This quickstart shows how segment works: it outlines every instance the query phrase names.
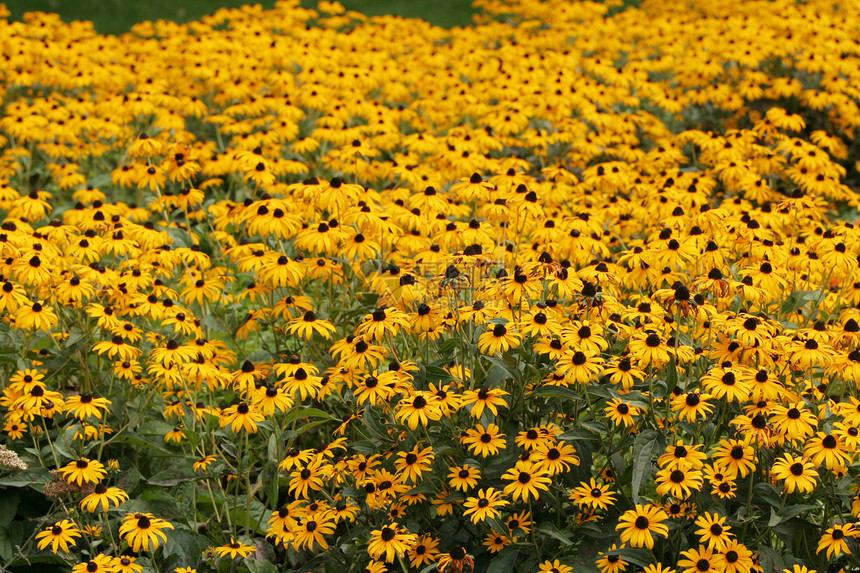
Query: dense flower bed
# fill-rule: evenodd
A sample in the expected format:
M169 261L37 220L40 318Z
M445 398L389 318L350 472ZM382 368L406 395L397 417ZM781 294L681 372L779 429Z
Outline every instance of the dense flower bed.
M645 1L639 8L562 0L478 0L475 26L450 31L395 17L366 18L327 1L311 11L285 0L274 9L224 10L192 24L143 23L121 37L97 35L89 24L34 13L18 24L0 20L0 211L0 409L0 566L12 571L135 572L413 571L725 573L834 571L859 567L860 295L857 138L860 121L860 5L835 1Z

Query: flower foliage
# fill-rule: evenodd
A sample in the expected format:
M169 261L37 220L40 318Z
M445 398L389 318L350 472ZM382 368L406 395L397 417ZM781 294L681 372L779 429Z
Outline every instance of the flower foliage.
M326 1L313 10L282 0L273 8L225 9L194 23L145 22L123 36L100 36L88 22L63 23L53 15L30 12L22 22L0 21L0 96L0 351L2 427L0 559L14 566L39 562L65 571L226 570L379 571L572 571L593 565L604 573L808 571L857 567L860 419L860 233L857 229L860 103L860 8L856 3L819 0L642 2L639 7L561 0L477 0L474 26L443 31L418 20L365 16Z

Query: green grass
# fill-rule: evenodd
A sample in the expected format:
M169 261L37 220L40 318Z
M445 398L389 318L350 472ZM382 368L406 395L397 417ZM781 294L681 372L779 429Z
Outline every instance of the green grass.
M191 21L212 13L221 7L236 7L249 3L258 3L269 9L274 5L274 0L255 1L250 0L104 0L4 0L13 20L20 20L24 13L30 11L54 12L60 14L64 21L81 20L92 20L99 33L118 34L128 31L135 23L147 20L167 19L182 22ZM393 14L411 18L422 18L435 25L446 27L469 25L472 13L470 0L340 0L347 9L359 11L369 15ZM301 0L305 7L315 7L315 0Z

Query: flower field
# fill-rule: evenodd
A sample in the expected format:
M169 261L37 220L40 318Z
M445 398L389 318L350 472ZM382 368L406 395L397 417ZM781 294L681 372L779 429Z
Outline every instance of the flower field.
M446 30L415 19L365 16L324 0L314 10L283 0L273 8L224 9L193 23L144 22L121 36L99 36L88 21L65 24L57 16L32 12L21 22L0 21L0 414L0 570L18 573L531 572L556 573L833 573L860 569L860 228L860 3L831 0L643 1L640 6L560 0L476 0L474 25Z

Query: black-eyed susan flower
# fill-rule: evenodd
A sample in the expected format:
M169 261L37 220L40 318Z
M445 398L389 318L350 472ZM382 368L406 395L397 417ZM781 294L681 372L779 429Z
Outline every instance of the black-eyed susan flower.
M639 415L639 408L628 404L617 398L609 401L604 409L604 413L614 424L628 428L634 425L635 421L634 417Z
M727 543L729 543L733 534L730 533L731 527L726 524L726 517L717 515L718 514L706 512L696 519L695 523L698 528L695 532L699 537L701 543L716 551L723 551Z
M72 521L65 519L48 527L44 530L36 534L37 545L39 549L45 549L50 546L53 553L57 553L58 549L64 552L69 552L70 546L75 543L75 538L81 537L81 531Z
M514 467L509 469L502 475L502 479L511 482L504 486L503 492L515 501L521 499L524 501L528 501L533 498L538 498L541 490L548 491L551 480L547 471L542 465L531 462L521 461L517 461Z
M692 391L687 393L683 393L673 397L671 401L671 407L672 411L677 412L680 418L690 422L695 422L698 417L706 418L713 410L714 406L708 401L710 395Z
M141 573L143 570L143 565L136 562L137 557L129 555L122 555L113 557L111 565L113 566L116 573Z
M815 435L807 440L804 450L804 455L816 468L824 464L827 469L833 470L843 465L847 460L849 455L843 441L834 433L817 432Z
M73 415L80 420L84 420L91 416L101 420L103 412L107 410L111 402L105 398L96 398L89 394L80 394L68 398L65 402L66 408L66 412Z
M658 458L658 464L663 468L672 468L677 467L686 468L701 469L708 455L698 450L703 446L700 444L685 444L684 440L678 440L676 444L667 446L664 454Z
M67 482L76 484L80 486L86 483L96 484L105 477L107 472L102 464L96 460L92 460L85 458L81 458L76 461L71 462L58 470Z
M478 347L481 352L488 355L494 355L498 353L503 353L512 348L518 347L521 341L521 335L510 327L505 324L498 323L494 324L491 323L493 328L488 328L485 332L480 335L478 339Z
M113 558L107 555L101 554L97 554L87 561L79 563L72 567L72 573L110 573L115 571L115 567Z
M252 433L257 433L257 423L264 419L264 415L256 410L255 407L244 402L239 403L226 408L222 411L219 420L220 427L225 427L229 425L234 433L241 431Z
M534 454L530 459L538 465L542 466L551 476L559 475L567 471L573 466L579 466L580 460L576 453L575 447L567 443L561 442L555 442L554 444L552 439L546 439L535 447Z
M229 542L221 546L214 548L219 557L225 557L229 556L230 559L234 559L237 557L245 558L256 551L256 546L245 544L235 540L231 537Z
M784 488L787 493L792 493L796 490L805 493L810 493L814 491L817 481L818 473L815 469L815 465L809 460L786 453L776 460L772 469L772 474L775 479L784 480Z
M404 556L407 551L417 542L418 536L400 528L396 521L384 527L371 532L371 538L368 547L368 554L375 559L382 559L387 563L392 563L399 556Z
M465 464L464 466L455 466L451 467L448 476L448 482L451 487L456 490L465 492L476 486L480 477L480 469Z
M847 538L853 537L856 532L853 524L848 524L844 525L835 525L827 529L820 538L817 546L816 553L820 553L824 551L827 558L836 557L842 554L847 554L851 552L847 542Z
M488 552L494 554L499 552L513 542L508 535L498 533L494 531L489 531L484 539L483 545L486 547Z
M329 535L335 531L336 525L331 518L329 512L319 512L313 516L302 520L291 532L293 538L291 543L296 549L300 549L304 548L310 550L317 546L323 549L328 549L328 544L323 536Z
M128 493L117 487L108 487L102 483L98 483L91 494L87 495L80 503L81 509L85 509L92 514L100 507L104 513L112 506L117 507L129 498Z
M489 410L494 416L498 416L498 407L503 406L507 407L507 402L504 397L510 393L498 388L480 388L472 390L468 390L461 395L460 404L460 408L469 408L470 414L473 418L480 418L485 409Z
M671 495L676 498L681 499L685 499L690 496L693 491L698 491L703 483L701 472L688 467L668 467L658 471L656 478L657 487L656 490L659 495Z
M614 505L616 498L609 485L598 482L593 478L588 482L581 482L580 485L572 490L570 495L570 499L579 506L585 506L596 509L601 509L606 510L610 506Z
M693 548L680 552L683 559L679 559L678 566L683 573L718 573L717 564L718 560L713 549L701 545L697 548Z
M430 564L435 562L440 552L438 548L439 544L439 540L431 535L427 534L421 536L416 540L415 544L411 546L407 553L409 560L410 567L419 567Z
M616 530L620 532L621 541L635 547L653 548L656 536L667 537L669 528L662 522L668 521L668 516L661 508L650 505L641 505L637 504L635 508L624 512L619 519Z
M618 549L617 545L613 544L607 551L598 553L599 557L595 562L601 573L621 573L625 571L629 563L618 554L612 552Z
M747 476L756 466L756 456L754 448L750 445L739 440L733 439L725 439L720 441L712 456L715 468L717 468L729 478L732 479L738 476L742 478Z
M308 310L300 317L292 319L287 327L287 331L297 335L307 340L311 339L315 332L326 339L330 339L331 335L335 330L334 325L325 320L319 319L313 311Z
M717 569L721 569L726 573L748 573L754 569L754 556L753 552L737 540L730 540L725 545L722 552L715 556Z
M506 445L505 434L501 433L499 426L495 424L489 424L485 427L479 423L476 427L468 430L461 436L460 441L467 446L472 453L485 457L496 454Z
M562 563L558 558L554 560L548 560L541 563L539 567L539 573L573 573L573 568L570 566Z
M397 472L413 483L417 483L420 479L423 472L430 470L434 457L433 452L433 448L428 446L423 449L416 445L410 452L399 452L394 465Z
M124 517L118 532L135 552L148 551L151 546L154 551L162 543L167 541L167 535L161 530L166 529L175 529L172 524L151 514L145 513L129 513Z
M415 430L419 425L425 427L432 421L441 419L442 415L441 407L437 404L438 400L434 394L423 392L418 392L413 396L404 398L399 403L396 417L411 430Z
M469 497L463 502L464 512L464 516L469 516L472 522L477 524L489 518L494 518L501 515L500 507L501 508L508 504L501 496L503 493L492 488L480 489L475 497Z
M443 553L439 558L437 564L438 570L443 573L463 573L467 571L474 571L474 560L472 556L468 554L465 548L460 545L454 545L447 553Z

